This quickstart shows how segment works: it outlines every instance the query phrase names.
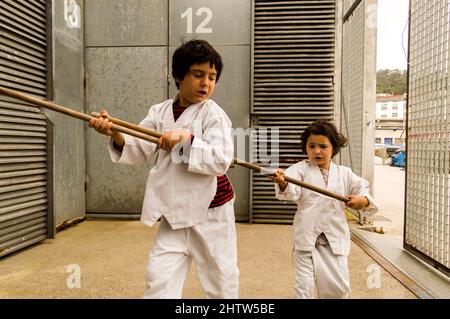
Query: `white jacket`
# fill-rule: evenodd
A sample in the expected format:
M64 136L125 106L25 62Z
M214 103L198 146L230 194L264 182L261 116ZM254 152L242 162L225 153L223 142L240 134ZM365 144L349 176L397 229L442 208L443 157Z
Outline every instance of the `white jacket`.
M213 100L208 100L189 106L181 115L175 123L172 106L174 99L170 99L151 107L146 118L138 125L162 133L175 129L187 130L195 137L189 151L185 147L184 154L190 157L182 162L177 149L178 143L172 152L158 150L156 164L151 168L147 181L141 219L143 223L152 226L161 216L165 217L173 229L188 227L192 226L206 219L208 208L216 193L217 181L216 176L223 175L228 169L233 159L233 142L231 134L231 121L223 110ZM156 150L156 144L124 134L125 144L122 153L118 152L112 145L112 139L110 139L109 149L112 161L117 163L134 164L142 164L148 161Z
M294 220L293 227L293 241L294 249L304 251L313 251L317 237L323 232L326 236L334 254L348 256L350 248L350 233L344 210L345 206L343 202L310 190L289 183L284 192L280 192L279 184L275 184L276 196L279 200L289 200L297 203L297 209ZM293 164L284 172L288 176L301 180L305 182L328 190L341 195L355 195L366 196L369 200L370 205L362 210L368 216L375 214L379 210L369 193L368 182L362 178L353 173L350 168L331 163L328 178L328 185L326 186L322 175L318 166L306 160Z

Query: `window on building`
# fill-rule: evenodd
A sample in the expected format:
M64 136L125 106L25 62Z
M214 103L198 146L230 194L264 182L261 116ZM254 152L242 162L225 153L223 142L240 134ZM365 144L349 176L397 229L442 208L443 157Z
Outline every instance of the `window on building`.
M381 106L381 110L387 110L388 107L386 103L383 103Z
M375 143L381 144L382 143L382 139L380 138L375 138Z
M381 114L381 118L387 118L387 114Z
M392 113L392 117L394 118L398 118L398 113Z

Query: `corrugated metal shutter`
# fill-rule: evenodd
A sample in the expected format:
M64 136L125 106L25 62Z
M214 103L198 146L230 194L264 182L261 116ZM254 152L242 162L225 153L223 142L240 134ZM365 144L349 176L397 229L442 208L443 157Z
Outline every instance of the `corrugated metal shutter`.
M279 157L279 166L285 168L306 157L299 149L300 135L309 123L317 118L334 119L334 70L335 48L335 1L320 0L314 1L268 1L254 0L254 23L252 116L253 141L252 146L253 161L265 167L265 156L257 156L260 152ZM274 186L265 176L252 172L251 179L251 198L250 221L257 223L291 223L296 209L294 204L284 203L275 199ZM266 131L276 137L272 141L279 139L272 147L267 141ZM278 128L278 133L273 128Z
M47 217L48 213L47 172L47 123L45 117L38 108L0 95L0 257L47 238ZM44 99L47 95L47 30L46 21L47 5L45 0L1 0L0 5L0 85L40 97Z

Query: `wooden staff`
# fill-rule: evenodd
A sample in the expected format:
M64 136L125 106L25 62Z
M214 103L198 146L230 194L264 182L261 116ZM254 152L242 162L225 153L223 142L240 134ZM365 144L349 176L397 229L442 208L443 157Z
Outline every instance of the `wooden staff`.
M319 187L306 183L302 181L285 175L285 180L290 183L297 185L322 194L347 203L349 199L343 196ZM128 122L109 116L108 117L110 121L124 127L134 130L159 138L162 134L160 133ZM244 161L237 158L233 158L233 164L235 164L261 173L267 175L273 175L273 171L249 162ZM101 113L93 112L90 114L95 117L101 117Z
M286 175L284 177L286 181L293 184L313 191L335 199L336 199L345 203L351 200L346 197L316 186L291 177ZM267 169L259 166L255 164L246 162L236 158L234 158L233 161L234 164L259 172L266 175L273 175L273 171Z
M17 99L55 111L61 113L83 120L88 122L94 117L62 106L46 101L41 100L37 98L6 88L0 87L0 93ZM112 124L111 129L113 129L129 135L131 135L154 143L158 143L158 139L141 132L124 127L117 124Z
M93 112L89 115L46 101L41 100L25 94L6 88L0 87L0 93L21 100L61 113L89 122L92 118L101 116L99 113ZM109 116L109 120L113 123L111 129L155 143L157 143L161 133L156 132L146 128L118 119ZM347 202L350 200L343 196L293 178L288 176L284 176L286 181L293 184L313 191L338 200L343 202ZM259 172L266 175L273 175L273 171L257 165L235 158L234 157L233 163L240 166Z

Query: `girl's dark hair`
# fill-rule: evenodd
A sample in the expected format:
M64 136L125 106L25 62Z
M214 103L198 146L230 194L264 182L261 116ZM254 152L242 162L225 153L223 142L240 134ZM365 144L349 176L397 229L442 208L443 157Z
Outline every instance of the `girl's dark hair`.
M322 135L327 137L332 145L333 149L332 157L339 153L340 149L347 145L347 138L343 135L337 131L337 129L333 123L322 119L320 119L311 123L304 131L301 136L301 141L300 146L305 155L306 153L306 146L308 138L312 135Z
M214 65L217 73L215 82L218 82L222 71L223 65L221 56L207 41L194 39L184 43L175 50L172 59L172 75L176 82L177 89L179 85L178 81L183 79L188 72L191 66L195 64L199 64L209 62L211 67Z

